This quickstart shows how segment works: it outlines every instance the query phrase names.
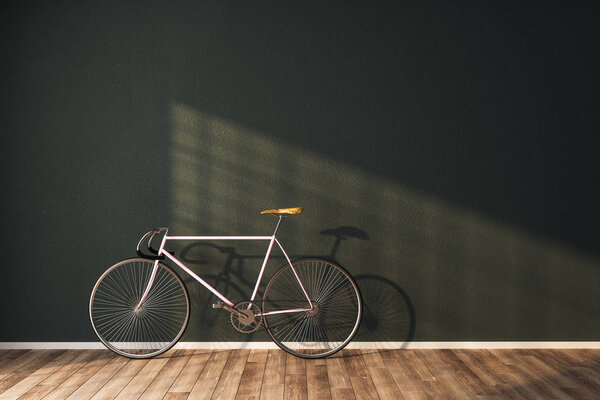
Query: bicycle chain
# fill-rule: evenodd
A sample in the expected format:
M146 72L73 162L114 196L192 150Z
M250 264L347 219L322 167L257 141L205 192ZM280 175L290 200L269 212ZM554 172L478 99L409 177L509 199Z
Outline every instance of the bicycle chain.
M280 325L289 323L289 321L285 320L271 325L268 327L265 326L265 319L264 315L261 319L259 326L263 326L263 328L257 328L254 330L248 332L237 330L230 317L230 322L233 328L240 333L248 334L253 333L265 331L269 329L271 329ZM311 316L305 315L302 317L297 318L299 319L303 319L308 318ZM295 301L293 300L282 300L277 302L281 302L290 301ZM276 301L272 300L270 301L275 302L276 302ZM248 303L246 302L241 302L244 303Z

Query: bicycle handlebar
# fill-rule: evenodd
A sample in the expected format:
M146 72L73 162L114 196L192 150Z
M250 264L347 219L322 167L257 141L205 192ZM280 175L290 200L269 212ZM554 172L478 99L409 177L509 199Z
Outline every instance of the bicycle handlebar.
M150 246L155 235L159 233L166 228L159 228L152 231L147 232L140 240L136 248L136 253L141 257L146 259L155 260L163 260L166 258L162 255L158 256L158 251ZM140 248L142 244L146 239L150 235L151 235L147 242L147 247L150 252L157 255L152 255L144 254Z

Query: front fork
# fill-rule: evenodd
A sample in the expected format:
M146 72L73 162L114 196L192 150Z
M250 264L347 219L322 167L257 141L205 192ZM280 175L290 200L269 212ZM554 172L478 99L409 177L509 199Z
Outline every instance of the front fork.
M143 294L138 304L135 309L135 311L139 311L142 305L146 299L155 279L157 272L158 268L159 260L155 260L154 265L149 281Z

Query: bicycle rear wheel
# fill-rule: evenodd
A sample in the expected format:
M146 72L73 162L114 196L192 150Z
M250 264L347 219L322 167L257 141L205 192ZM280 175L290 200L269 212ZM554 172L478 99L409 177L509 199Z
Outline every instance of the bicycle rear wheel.
M91 293L89 308L89 314L93 329L105 346L116 353L129 358L149 358L160 354L171 348L181 337L188 323L190 310L188 293L182 281L176 273L166 265L159 263L155 279L146 299L139 309L137 307L152 274L154 262L146 259L129 259L120 262L111 267L100 277Z
M308 308L308 302L290 265L286 265L275 274L266 287L262 304L266 329L271 338L280 348L289 353L302 358L320 358L328 356L340 350L350 342L358 330L362 314L362 302L359 288L350 274L337 264L324 259L302 259L291 262L314 306L314 310L299 312L284 312L273 314L267 313L295 309Z

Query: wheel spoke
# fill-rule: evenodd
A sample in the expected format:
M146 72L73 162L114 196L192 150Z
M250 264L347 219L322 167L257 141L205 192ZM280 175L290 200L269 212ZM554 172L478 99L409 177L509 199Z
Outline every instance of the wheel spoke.
M142 358L155 356L167 350L177 342L185 329L189 316L189 298L182 281L169 267L160 264L149 294L141 307L137 308L142 295L147 286L154 267L154 262L141 259L123 261L110 268L99 280L93 290L90 302L90 316L93 327L101 341L110 349L121 355L133 358Z
M270 336L282 349L297 356L309 358L323 357L332 354L342 348L352 339L359 325L362 313L362 305L357 285L349 274L335 263L320 259L306 259L293 262L293 267L315 307L313 311L265 315L265 325ZM289 264L276 273L267 286L263 300L263 312L265 313L309 306L305 296Z

